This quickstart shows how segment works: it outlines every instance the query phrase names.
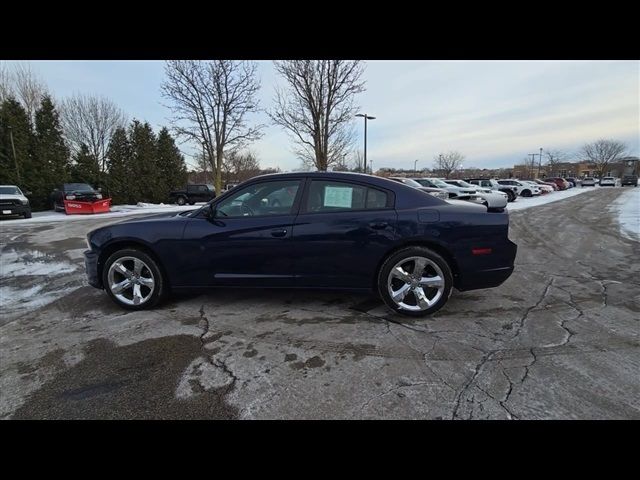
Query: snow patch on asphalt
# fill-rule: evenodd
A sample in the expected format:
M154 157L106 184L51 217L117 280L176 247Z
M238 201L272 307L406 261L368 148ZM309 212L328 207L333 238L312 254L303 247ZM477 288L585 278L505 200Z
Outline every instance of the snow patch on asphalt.
M610 206L610 211L617 216L621 234L625 237L632 240L640 241L640 188L633 188L629 191L624 193Z
M11 277L29 275L40 275L45 276L68 273L75 271L77 267L69 262L55 260L49 255L37 250L29 250L25 252L19 252L15 251L4 251L0 257L0 277Z
M508 204L506 209L509 211L513 211L526 209L532 207L543 205L575 196L592 190L600 187L576 187L561 191L557 191L534 197L529 197L527 198L519 196L516 201Z
M23 219L7 220L14 224L26 224L59 221L72 221L85 219L106 218L115 218L139 214L172 213L178 213L184 211L195 210L206 203L197 203L192 206L188 205L182 206L167 204L150 204L141 202L136 205L118 205L112 206L110 212L94 214L81 214L67 215L63 212L48 211L40 212L34 212L31 219Z
M63 296L62 293L66 293L67 289L58 291L42 292L42 285L35 285L31 287L22 289L5 286L0 287L0 306L5 313L12 313L19 310L24 311L31 311L44 306Z

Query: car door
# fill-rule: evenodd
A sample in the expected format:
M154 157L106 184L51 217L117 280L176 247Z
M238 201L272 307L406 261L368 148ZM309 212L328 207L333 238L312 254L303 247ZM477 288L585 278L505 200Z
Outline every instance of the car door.
M176 283L181 286L204 286L227 285L252 286L285 286L291 284L293 275L291 248L292 228L302 192L303 177L283 180L267 180L256 182L239 189L227 197L215 203L216 218L206 218L204 214L192 219L186 225L178 255L184 268L177 276ZM280 201L278 206L269 205L269 197L277 195Z
M298 286L337 288L371 288L374 275L382 257L392 245L397 235L397 215L394 208L394 194L390 191L362 183L325 179L309 179L300 210L293 228L293 251L296 257L295 270Z

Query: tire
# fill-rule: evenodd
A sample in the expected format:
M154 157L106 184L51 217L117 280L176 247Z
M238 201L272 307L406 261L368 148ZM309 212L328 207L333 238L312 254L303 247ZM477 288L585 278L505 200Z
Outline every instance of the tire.
M191 204L191 206L195 204L195 202L188 202L190 206Z
M60 206L57 202L54 202L54 211L58 212L63 211L65 211L64 206Z
M516 199L516 195L513 191L509 190L507 192L508 197L508 201L511 202L515 201Z
M453 279L451 269L445 259L433 251L425 247L414 246L405 248L390 255L381 266L377 279L377 287L380 297L389 308L395 312L404 315L414 317L423 317L437 311L445 305L451 294L453 285ZM418 280L413 275L417 259L421 259L426 263L420 278L428 278L434 279L438 276L440 281L432 280L432 288L423 289ZM425 295L427 301L421 306L416 295L417 287ZM404 296L398 302L392 298L392 290ZM394 273L398 266L407 277L401 277ZM422 277L424 273L428 273L428 277Z
M179 206L183 206L187 203L185 197L181 196L179 196L178 198L177 196L176 202Z
M166 296L167 288L167 283L158 264L151 256L140 250L132 248L115 251L106 261L102 271L102 282L105 290L112 301L122 308L129 310L141 310L153 308ZM126 287L122 289L120 293L114 292L111 286L124 283L125 279L129 281ZM129 273L123 274L116 265L121 264ZM136 266L140 265L138 261L142 263L137 278L135 276ZM136 289L139 297L136 301ZM149 279L153 285L151 289ZM141 283L141 279L146 280Z
M524 190L521 194L521 196L526 197L531 197L532 195L531 191L529 190Z
M33 218L32 217L32 213L29 209L29 211L25 212L23 215L25 219Z

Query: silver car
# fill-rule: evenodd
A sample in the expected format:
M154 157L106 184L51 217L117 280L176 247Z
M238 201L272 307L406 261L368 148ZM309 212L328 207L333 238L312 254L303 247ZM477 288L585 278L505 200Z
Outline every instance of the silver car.
M501 209L505 208L508 202L508 196L506 193L499 191L493 191L492 189L470 184L462 180L444 180L447 184L456 186L463 189L471 189L475 188L476 192L475 194L481 198L484 205L491 209Z

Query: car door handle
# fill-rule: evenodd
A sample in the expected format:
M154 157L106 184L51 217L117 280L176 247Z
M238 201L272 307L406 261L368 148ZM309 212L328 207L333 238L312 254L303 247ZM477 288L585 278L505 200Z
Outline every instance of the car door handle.
M373 229L383 229L387 227L389 223L385 222L373 222L368 225Z
M285 229L278 229L280 230L275 230L271 231L271 236L276 237L282 237L286 236L287 232L287 230Z

